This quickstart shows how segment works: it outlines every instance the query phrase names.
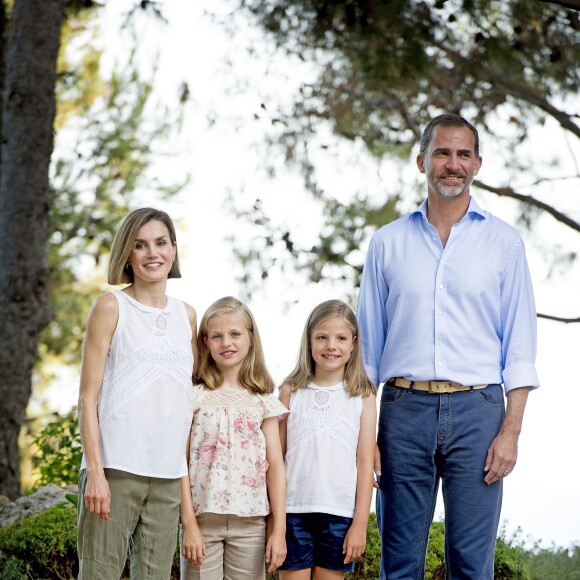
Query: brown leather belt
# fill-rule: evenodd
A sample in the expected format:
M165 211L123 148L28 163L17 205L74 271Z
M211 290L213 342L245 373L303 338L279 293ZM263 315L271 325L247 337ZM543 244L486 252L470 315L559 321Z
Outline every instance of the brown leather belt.
M386 383L388 384L412 390L426 391L433 394L450 393L484 388L488 386L487 384L467 386L451 381L413 381L400 377L392 378Z

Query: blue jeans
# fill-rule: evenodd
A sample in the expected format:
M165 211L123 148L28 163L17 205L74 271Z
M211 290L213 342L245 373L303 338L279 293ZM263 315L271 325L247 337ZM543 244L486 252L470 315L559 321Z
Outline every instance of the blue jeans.
M377 494L376 510L381 542L381 580L424 580L425 562L429 531L433 518L439 484L441 480L445 512L445 556L448 579L493 580L495 544L500 514L503 487L501 481L488 486L484 481L484 467L489 446L498 433L504 416L504 401L502 385L490 385L483 389L446 394L433 394L384 385L381 398L378 437L382 473Z

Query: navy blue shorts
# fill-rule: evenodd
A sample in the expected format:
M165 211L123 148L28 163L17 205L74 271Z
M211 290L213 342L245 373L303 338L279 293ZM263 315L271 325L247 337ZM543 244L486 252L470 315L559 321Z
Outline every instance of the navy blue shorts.
M288 513L286 517L287 530L286 532L287 556L279 570L300 570L318 567L336 571L354 572L354 562L344 564L345 556L342 552L343 542L352 522L352 518L320 513L308 513L300 514Z

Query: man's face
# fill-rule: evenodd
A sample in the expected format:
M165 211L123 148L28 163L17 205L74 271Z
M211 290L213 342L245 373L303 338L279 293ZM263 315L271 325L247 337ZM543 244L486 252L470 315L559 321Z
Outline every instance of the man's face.
M424 156L418 155L417 160L418 169L427 176L429 193L448 198L454 198L468 192L474 177L479 171L482 161L481 157L476 157L474 147L475 138L469 127L447 127L438 125L433 130L427 150Z

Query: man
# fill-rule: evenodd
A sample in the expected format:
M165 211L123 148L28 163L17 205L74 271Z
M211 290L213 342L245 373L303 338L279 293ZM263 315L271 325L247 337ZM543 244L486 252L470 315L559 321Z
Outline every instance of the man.
M364 364L369 376L376 384L383 383L378 433L377 474L377 516L381 538L381 579L423 579L429 530L441 480L445 511L447 579L494 579L494 551L502 498L502 481L516 466L518 440L529 389L539 386L535 368L536 320L533 292L522 239L514 228L480 208L470 194L470 187L482 164L477 129L457 115L442 115L430 120L422 136L417 166L427 179L427 200L414 212L381 228L372 238L363 272L357 315L359 320ZM508 404L504 412L504 390Z

